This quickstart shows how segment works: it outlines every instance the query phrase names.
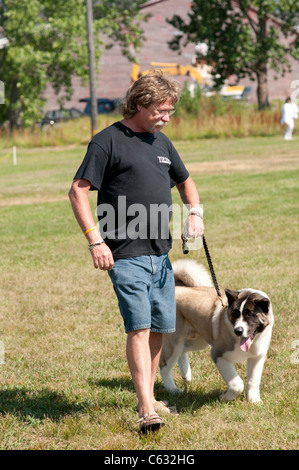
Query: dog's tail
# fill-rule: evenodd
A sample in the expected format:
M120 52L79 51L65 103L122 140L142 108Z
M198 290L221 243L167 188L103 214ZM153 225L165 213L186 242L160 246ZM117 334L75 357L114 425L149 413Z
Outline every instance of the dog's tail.
M176 285L182 285L190 287L198 287L202 286L213 287L213 283L209 274L203 265L199 264L193 260L189 260L181 259L176 261L172 264L174 275Z

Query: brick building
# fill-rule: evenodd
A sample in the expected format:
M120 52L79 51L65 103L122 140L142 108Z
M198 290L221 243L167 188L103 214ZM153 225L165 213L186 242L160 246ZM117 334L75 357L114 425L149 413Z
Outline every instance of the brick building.
M175 13L186 19L191 4L189 0L153 0L147 2L145 11L152 15L148 22L143 24L144 34L146 39L138 55L141 71L151 68L150 63L155 62L176 63L180 65L190 65L194 54L194 45L189 44L180 55L170 50L167 44L176 32L174 28L166 22L166 18L171 18ZM119 98L123 96L131 81L132 64L122 54L119 46L115 45L112 49L104 51L100 60L100 71L97 77L97 97ZM296 98L299 99L299 62L291 58L292 71L275 81L274 72L270 70L268 75L269 93L270 101L276 98L284 99L294 91L290 85L297 86L298 92ZM89 85L82 85L79 78L73 77L74 93L70 102L66 103L66 107L75 107L83 109L84 105L78 100L89 96ZM59 107L53 90L49 87L45 93L47 99L46 110ZM241 84L252 88L251 99L255 103L257 83L244 78Z

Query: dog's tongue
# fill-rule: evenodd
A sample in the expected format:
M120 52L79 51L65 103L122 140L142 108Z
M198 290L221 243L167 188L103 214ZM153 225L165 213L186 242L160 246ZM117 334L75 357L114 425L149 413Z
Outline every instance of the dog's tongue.
M240 346L241 350L245 352L249 351L250 348L254 338L254 336L250 336L246 338L241 338L240 341Z

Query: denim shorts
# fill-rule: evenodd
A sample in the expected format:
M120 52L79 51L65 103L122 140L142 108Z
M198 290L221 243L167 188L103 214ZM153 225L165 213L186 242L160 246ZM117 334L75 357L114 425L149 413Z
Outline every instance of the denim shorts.
M154 332L163 333L171 333L175 331L176 319L175 290L174 278L171 264L167 254L161 255L146 255L123 259L116 259L112 270L108 272L118 299L119 308L124 321L125 331L128 332L141 329L149 329Z

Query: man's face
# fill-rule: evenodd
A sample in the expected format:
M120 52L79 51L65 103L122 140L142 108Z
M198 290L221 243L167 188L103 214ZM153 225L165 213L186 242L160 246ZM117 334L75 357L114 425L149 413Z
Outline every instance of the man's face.
M137 105L138 112L135 116L141 129L141 132L148 132L153 133L161 131L165 125L169 122L170 116L174 111L174 107L171 100L167 100L162 103L153 103L147 108Z

